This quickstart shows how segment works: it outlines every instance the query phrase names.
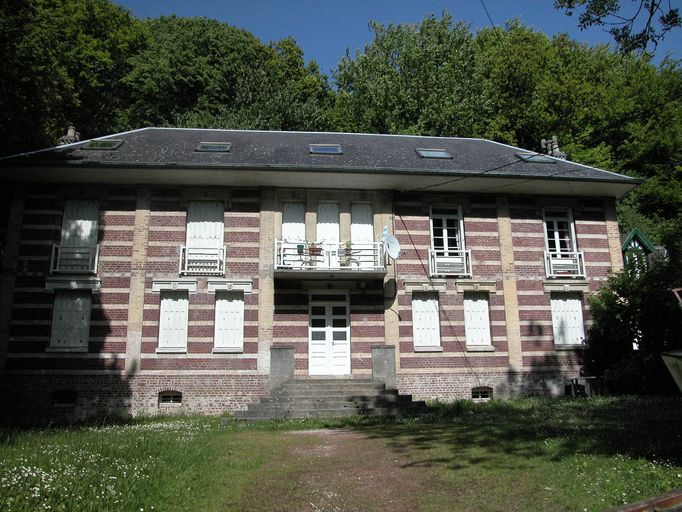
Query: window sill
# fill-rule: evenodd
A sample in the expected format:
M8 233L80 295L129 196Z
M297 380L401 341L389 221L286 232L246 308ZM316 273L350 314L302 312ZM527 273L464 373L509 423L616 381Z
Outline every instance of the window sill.
M495 350L494 346L490 345L482 345L480 346L467 346L467 352L494 352Z
M155 353L174 354L185 354L187 353L187 349L185 348L157 348Z
M214 348L211 353L218 354L242 354L243 352L243 348Z
M45 352L52 353L88 353L88 347L48 347Z
M443 352L443 348L440 346L436 346L432 347L414 347L414 352Z
M581 349L585 348L585 344L576 344L556 345L556 343L554 347L555 351L572 351L577 349Z

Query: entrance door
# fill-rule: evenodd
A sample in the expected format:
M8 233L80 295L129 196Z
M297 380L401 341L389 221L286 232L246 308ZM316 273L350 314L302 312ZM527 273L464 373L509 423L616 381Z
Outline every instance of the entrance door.
M325 295L321 294L312 294L310 302L309 353L309 375L350 375L350 338L348 297L344 294Z

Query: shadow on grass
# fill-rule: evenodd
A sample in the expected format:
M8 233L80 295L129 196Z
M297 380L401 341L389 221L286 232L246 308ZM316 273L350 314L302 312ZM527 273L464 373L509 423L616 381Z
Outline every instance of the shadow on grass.
M620 455L682 466L682 398L600 398L586 400L562 399L534 399L476 404L469 402L433 406L431 415L413 421L378 424L358 427L370 437L387 439L391 448L412 456L411 467L444 466L457 470L465 465L495 465L498 469L506 464L512 469L525 466L523 461L535 457L558 461L576 454L589 454L609 456ZM429 458L427 454L433 449L436 456ZM427 456L420 459L419 452Z

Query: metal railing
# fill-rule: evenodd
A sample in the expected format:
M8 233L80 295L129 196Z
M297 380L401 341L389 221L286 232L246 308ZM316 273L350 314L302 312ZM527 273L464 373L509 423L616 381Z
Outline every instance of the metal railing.
M80 273L95 274L97 271L98 255L99 245L89 246L68 246L53 244L50 267L50 273Z
M547 277L551 278L572 277L585 277L584 257L582 252L563 252L545 251L545 262Z
M181 246L179 268L180 275L225 275L225 259L226 247L216 248L201 248Z
M460 276L469 277L472 275L471 254L470 250L455 250L429 249L429 267L431 276Z
M282 240L276 240L275 247L275 270L331 270L343 272L364 271L386 271L386 266L385 250L382 242L365 242L338 244L330 244L307 242L290 242Z

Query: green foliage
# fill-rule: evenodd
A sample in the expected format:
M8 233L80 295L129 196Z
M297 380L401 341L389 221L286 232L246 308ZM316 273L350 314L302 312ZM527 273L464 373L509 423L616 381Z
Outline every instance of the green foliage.
M591 309L594 322L588 333L588 348L585 353L585 362L589 372L595 375L603 375L607 386L614 393L675 393L677 389L660 356L661 352L682 348L682 312L671 290L682 285L682 261L679 257L680 238L678 232L676 240L666 240L672 249L669 254L669 261L655 260L646 271L640 272L633 268L627 269L611 278L608 285L591 299ZM633 350L633 341L638 344L639 350Z
M581 30L591 26L609 26L608 32L612 35L619 49L625 53L633 51L645 52L651 43L654 49L667 32L679 27L682 22L678 8L672 8L670 3L663 0L633 0L635 7L628 7L633 10L628 14L628 8L621 10L622 4L628 2L615 0L555 0L554 4L556 8L564 9L567 15L572 16L577 7L582 9L578 21L578 25Z
M110 133L115 128L118 112L128 99L122 94L121 79L129 70L128 59L144 45L145 33L141 25L124 10L105 0L8 0L0 4L0 53L3 57L3 71L0 76L0 154L53 146L68 124L75 124L83 135L89 137Z
M269 46L265 45L248 32L217 21L204 18L179 18L174 16L159 18L145 22L151 34L148 47L131 59L132 69L125 79L130 101L121 118L121 125L130 128L144 126L174 126L214 128L271 129L323 129L326 125L326 112L330 99L329 87L315 64L305 66L301 51L292 39L286 39Z

